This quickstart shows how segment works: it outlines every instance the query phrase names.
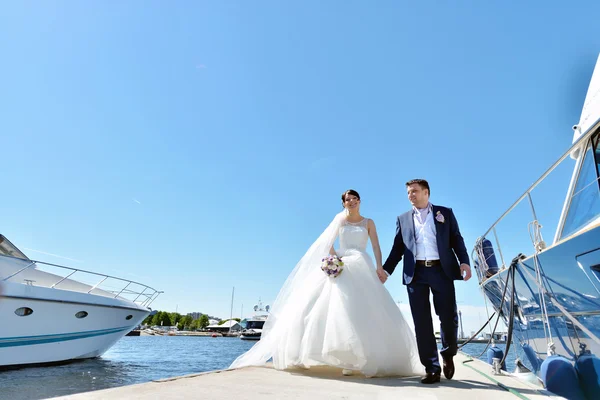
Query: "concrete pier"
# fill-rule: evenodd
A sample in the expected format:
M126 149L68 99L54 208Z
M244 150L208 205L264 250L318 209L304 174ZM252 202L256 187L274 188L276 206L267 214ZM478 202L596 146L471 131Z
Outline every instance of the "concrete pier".
M482 399L486 400L517 399L548 399L548 392L538 391L539 387L506 375L492 375L490 366L478 360L469 361L470 357L460 354L455 358L456 372L453 380L446 380L443 376L440 384L426 385L421 384L418 377L406 378L366 378L362 375L342 376L339 369L321 367L295 371L279 371L269 367L258 367L210 372L91 392L61 397L60 399L84 400L109 399L213 399L217 400L244 399L293 399L298 400L337 399L353 400L358 399L382 400L403 399L434 399L453 400Z

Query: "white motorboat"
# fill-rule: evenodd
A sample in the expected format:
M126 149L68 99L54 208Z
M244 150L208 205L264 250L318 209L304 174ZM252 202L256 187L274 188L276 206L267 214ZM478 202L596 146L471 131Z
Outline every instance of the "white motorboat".
M63 362L77 359L94 358L100 356L130 331L140 324L151 311L149 307L161 292L133 281L54 264L31 260L5 237L0 234L0 342L0 367Z
M243 319L240 323L242 330L240 334L240 340L260 340L262 333L263 327L268 317L268 315L270 308L269 304L263 307L262 303L259 298L259 303L253 307L255 313L252 317Z

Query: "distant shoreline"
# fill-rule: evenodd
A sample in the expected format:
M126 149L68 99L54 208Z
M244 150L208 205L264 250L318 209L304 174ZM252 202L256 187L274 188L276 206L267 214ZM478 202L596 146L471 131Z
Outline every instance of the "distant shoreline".
M468 342L470 343L486 343L490 342L490 339L474 339L470 341ZM494 339L494 342L497 344L504 344L507 342L504 340ZM457 340L458 344L462 344L468 341L468 339L459 339ZM437 338L436 339L437 343L441 342L441 339Z

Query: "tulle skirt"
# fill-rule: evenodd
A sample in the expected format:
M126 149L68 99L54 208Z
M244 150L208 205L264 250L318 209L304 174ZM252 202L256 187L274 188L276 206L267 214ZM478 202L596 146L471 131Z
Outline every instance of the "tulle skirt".
M276 369L303 368L325 365L358 371L367 376L413 376L425 372L420 362L414 333L404 318L398 306L377 277L372 260L365 252L349 250L341 253L345 265L341 274L335 278L328 277L318 269L310 285L304 285L300 294L296 289L294 305L288 305L285 329L273 329L272 335L278 335L272 350L273 364Z

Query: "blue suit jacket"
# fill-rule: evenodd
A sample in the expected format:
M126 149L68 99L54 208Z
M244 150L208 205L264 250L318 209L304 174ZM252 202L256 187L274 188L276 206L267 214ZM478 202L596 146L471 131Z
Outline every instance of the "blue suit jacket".
M469 257L457 221L451 208L432 205L438 251L443 270L448 277L453 280L462 280L463 278L460 272L460 263L469 264ZM413 209L397 217L397 225L396 234L391 251L382 268L391 275L401 259L404 258L403 273L403 284L407 285L411 283L415 272L416 240L413 213ZM444 218L444 222L440 222L435 218L439 212Z

